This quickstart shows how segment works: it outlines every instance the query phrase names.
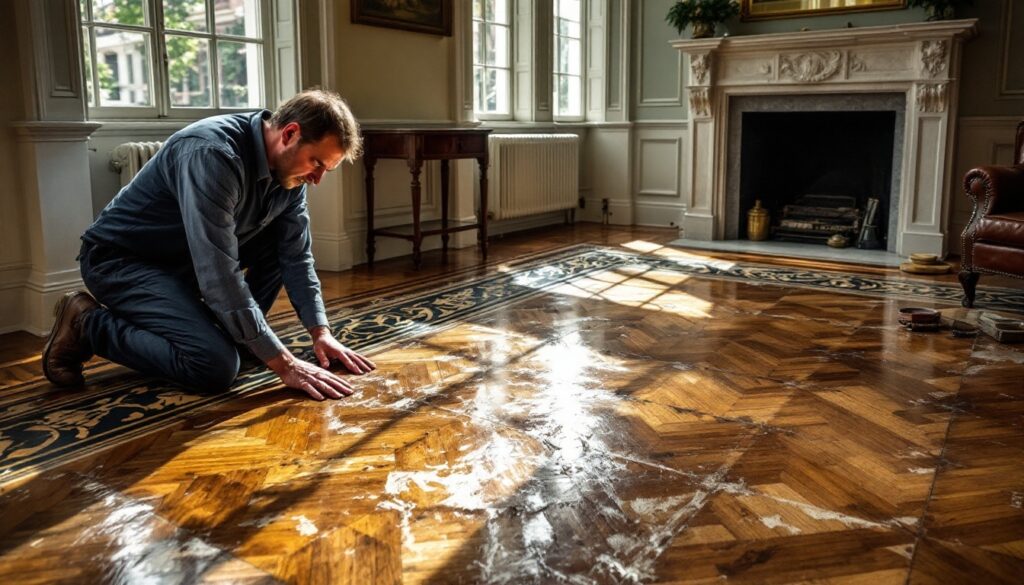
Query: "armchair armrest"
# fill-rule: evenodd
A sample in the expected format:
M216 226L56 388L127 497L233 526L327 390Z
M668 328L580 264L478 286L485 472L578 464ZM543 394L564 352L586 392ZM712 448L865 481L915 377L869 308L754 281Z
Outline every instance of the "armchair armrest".
M974 202L974 217L1000 212L1024 210L1024 165L1012 166L983 166L972 169L964 176L964 185L966 193Z

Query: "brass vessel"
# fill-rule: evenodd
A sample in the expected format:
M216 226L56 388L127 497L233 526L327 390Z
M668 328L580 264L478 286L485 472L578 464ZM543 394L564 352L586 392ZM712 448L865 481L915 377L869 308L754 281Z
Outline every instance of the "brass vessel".
M762 207L760 200L755 200L755 207L748 211L748 224L747 228L749 240L756 241L763 241L768 239L769 231L769 211Z
M829 237L826 243L829 246L835 248L844 248L848 247L850 242L849 237L841 233L835 233Z

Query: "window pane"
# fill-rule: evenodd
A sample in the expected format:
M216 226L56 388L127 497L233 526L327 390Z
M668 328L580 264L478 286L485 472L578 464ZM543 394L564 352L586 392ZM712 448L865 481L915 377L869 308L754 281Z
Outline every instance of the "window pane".
M580 51L581 47L580 41L575 39L559 38L558 42L560 59L559 60L559 72L575 75L581 75L581 64L582 64Z
M580 0L556 0L556 15L561 17L568 18L578 21L581 21L581 4Z
M243 36L254 38L260 38L260 12L257 0L216 0L215 5L216 33Z
M505 114L509 112L508 98L509 94L509 72L505 70L481 68L476 68L474 72L475 102L475 110L480 113L495 114Z
M485 24L478 25L484 36L485 42L480 46L479 41L479 31L473 40L479 45L478 63L503 67L509 67L510 56L509 51L509 29L505 27Z
M483 111L494 113L498 111L498 105L499 97L497 93L496 71L492 69L485 69L483 79Z
M143 0L93 0L93 16L95 21L132 25L146 25L146 18Z
M561 37L556 37L556 44L555 48L556 52L555 69L555 73L569 73L569 69L571 68L570 60L570 56L568 48L568 39Z
M580 38L580 24L581 23L562 18L557 18L558 26L558 35L567 36L575 38Z
M493 7L493 11L490 16L494 22L502 24L510 24L509 4L509 0L491 0Z
M479 67L474 67L473 76L474 74L474 108L476 112L487 112L484 108L485 89L483 84L484 72L483 68Z
M506 70L497 70L495 77L495 86L498 94L497 109L498 113L506 114L510 112L510 104L509 102L511 94L510 71Z
M163 12L164 24L167 29L204 32L208 30L205 0L163 0Z
M566 89L563 85L564 80L564 76L558 75L554 75L555 114L561 116L568 107L567 100L567 94Z
M496 52L495 44L497 39L494 30L495 26L486 24L482 26L484 33L481 56L481 63L489 65L495 64Z
M501 26L489 26L488 29L489 36L488 41L488 51L486 64L502 67L510 67L509 58L509 29Z
M482 23L474 23L473 30L473 60L475 64L485 64L485 50L482 41L485 35L486 24Z
M580 77L566 77L566 92L568 99L568 106L564 113L566 116L580 116L582 103L582 85Z
M212 107L211 76L209 40L171 35L166 35L166 42L168 57L168 79L171 107Z
M509 88L509 73L507 70L495 69L487 69L485 79L485 91L486 98L485 105L488 112L500 114L504 114L509 112L508 98L510 93Z
M100 105L125 107L140 106L151 106L150 42L148 34L97 27L95 31L96 35L96 64L99 81Z
M474 90L474 108L478 113L503 115L509 113L511 78L509 69L511 65L510 10L511 0L473 0L474 18L473 34Z
M582 103L582 81L580 77L566 76L556 76L556 113L560 116L580 116Z
M87 103L91 107L95 105L95 92L93 82L92 50L89 29L83 26L82 31L85 78L88 99Z
M221 106L225 108L246 107L257 107L263 102L262 93L262 60L260 44L220 41L217 48Z

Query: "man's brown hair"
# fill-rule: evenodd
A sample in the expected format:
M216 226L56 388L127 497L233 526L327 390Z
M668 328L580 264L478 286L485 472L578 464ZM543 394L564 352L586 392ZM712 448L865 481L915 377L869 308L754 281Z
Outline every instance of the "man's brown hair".
M344 99L335 92L314 88L300 92L281 105L273 114L269 122L276 128L280 128L292 122L296 122L300 125L302 142L317 142L329 134L336 135L345 153L345 159L352 161L359 157L362 151L362 138L360 134L359 125Z

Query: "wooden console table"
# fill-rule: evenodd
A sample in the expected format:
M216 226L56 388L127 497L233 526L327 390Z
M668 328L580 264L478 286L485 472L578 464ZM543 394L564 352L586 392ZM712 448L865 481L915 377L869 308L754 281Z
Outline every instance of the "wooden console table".
M487 194L488 136L490 129L465 128L403 128L371 129L363 128L363 137L366 190L367 246L367 262L372 267L375 253L375 236L382 236L399 238L411 241L413 245L413 259L416 269L421 266L421 244L424 236L441 235L443 254L446 261L450 232L478 229L478 240L483 258L487 253ZM374 229L374 168L378 159L406 159L411 176L412 224ZM476 222L462 221L450 222L448 216L449 192L449 159L476 158L480 169L480 206ZM424 160L441 160L441 221L420 222L421 189L420 175Z

